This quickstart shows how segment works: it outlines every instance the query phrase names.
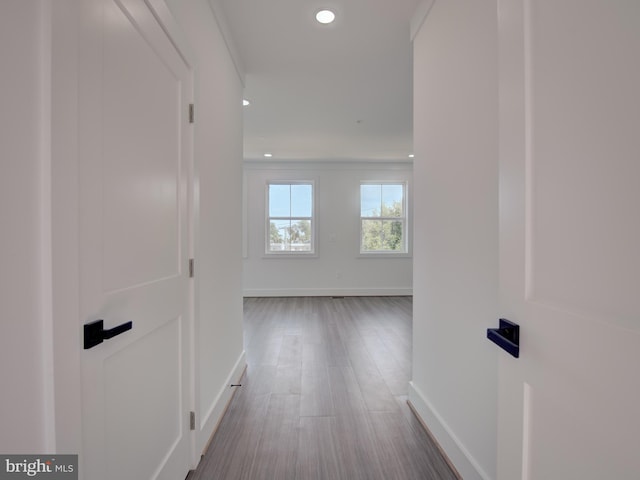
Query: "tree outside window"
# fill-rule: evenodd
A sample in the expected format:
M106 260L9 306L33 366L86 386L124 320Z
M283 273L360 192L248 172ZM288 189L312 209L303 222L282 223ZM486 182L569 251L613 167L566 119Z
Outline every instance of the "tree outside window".
M361 253L403 253L407 252L406 240L405 184L361 184L360 194L361 202L361 240L360 249Z
M314 253L313 230L313 183L268 183L268 236L267 253Z

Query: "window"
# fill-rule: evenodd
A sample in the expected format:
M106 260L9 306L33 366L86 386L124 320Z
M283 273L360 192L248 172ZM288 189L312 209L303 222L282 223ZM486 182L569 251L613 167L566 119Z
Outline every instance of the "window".
M361 230L360 253L407 253L405 184L392 183L376 184L364 183L360 185L361 221Z
M268 213L267 228L267 253L273 254L284 253L314 253L315 249L314 242L313 199L313 182L301 182L279 183L269 182L267 192L267 209Z

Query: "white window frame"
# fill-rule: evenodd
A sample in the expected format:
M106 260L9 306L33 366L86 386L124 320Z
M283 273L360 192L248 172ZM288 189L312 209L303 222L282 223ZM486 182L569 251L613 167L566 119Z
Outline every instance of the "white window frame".
M265 191L265 254L267 258L288 257L295 257L308 258L317 256L317 246L316 237L317 233L316 196L316 182L313 180L270 180L266 182ZM270 205L269 190L271 185L310 185L312 190L312 195L311 217L270 217ZM300 220L310 220L311 226L311 243L309 251L282 250L283 251L270 250L270 224L272 219L279 220L289 220L293 221Z
M361 181L358 188L358 195L359 201L358 205L359 219L359 255L366 258L385 257L411 257L409 237L408 182L403 180L368 181ZM403 215L400 217L385 217L381 216L373 217L362 217L362 185L401 185L403 189L402 208ZM403 236L402 240L403 250L363 250L363 220L379 220L400 221L402 224L402 230Z

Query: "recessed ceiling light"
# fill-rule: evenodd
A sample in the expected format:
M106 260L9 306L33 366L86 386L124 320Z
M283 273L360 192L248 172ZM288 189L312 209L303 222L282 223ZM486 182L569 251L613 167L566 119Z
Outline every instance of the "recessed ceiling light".
M273 154L269 153L265 153L264 156L264 157L269 158L273 157Z
M416 156L413 154L409 154L408 156L409 158L413 158Z
M321 10L317 12L316 16L316 20L320 23L324 24L328 24L332 23L335 19L336 16L334 12L330 10Z
M246 99L243 99L243 106L248 106L250 105L250 101Z

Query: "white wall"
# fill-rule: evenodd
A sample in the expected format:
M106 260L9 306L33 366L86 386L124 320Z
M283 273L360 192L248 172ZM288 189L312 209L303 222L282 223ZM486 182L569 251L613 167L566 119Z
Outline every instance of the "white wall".
M48 313L45 309L49 303L46 277L48 255L43 240L47 203L41 184L45 181L47 166L46 149L47 145L44 83L46 79L46 45L41 26L44 13L41 1L8 0L0 2L0 60L3 66L0 81L0 264L0 314L2 331L0 338L0 453L45 452L50 445L51 420L47 418L52 403L47 386L49 350L42 332L47 324Z
M247 247L244 265L244 296L354 295L406 295L412 293L412 260L409 255L398 258L366 258L359 253L359 219L360 209L359 190L361 181L389 181L408 182L409 215L412 209L412 167L410 163L387 164L358 162L340 164L332 162L315 162L311 163L293 162L245 162L246 242ZM316 255L310 258L265 258L265 230L266 226L265 187L269 180L314 180L316 189L316 220L317 236Z
M195 99L196 111L194 146L199 202L196 238L196 420L199 427L196 451L201 452L219 420L232 391L229 385L238 379L244 368L242 328L242 126L242 83L212 10L206 0L170 0L168 4L186 36L195 56Z
M414 248L414 359L410 399L466 480L496 478L497 350L486 338L486 328L498 325L498 149L497 12L495 0L436 0L414 41L414 164L415 238L421 238L422 248Z

